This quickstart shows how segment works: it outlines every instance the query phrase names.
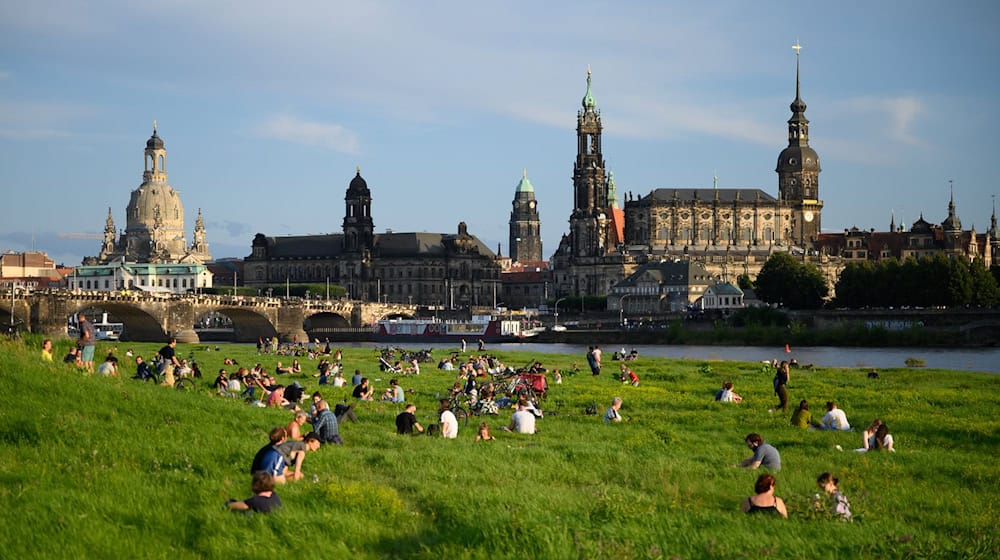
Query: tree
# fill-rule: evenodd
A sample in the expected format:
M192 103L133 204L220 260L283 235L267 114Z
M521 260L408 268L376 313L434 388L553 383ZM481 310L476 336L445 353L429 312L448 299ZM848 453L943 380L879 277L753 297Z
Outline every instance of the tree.
M970 267L970 263L963 258L956 256L950 260L950 275L948 281L948 290L949 300L948 305L953 306L964 306L972 303L973 289L973 282Z
M757 294L762 301L782 305L791 309L816 309L822 306L824 300L829 292L829 287L821 271L814 265L802 263L788 253L775 253L766 261L756 279Z
M976 306L989 308L1000 304L1000 289L995 278L986 268L982 258L976 258L970 265L970 270L973 293L971 303Z
M738 287L743 290L751 289L755 288L754 287L753 281L747 273L744 273L738 276L737 281Z

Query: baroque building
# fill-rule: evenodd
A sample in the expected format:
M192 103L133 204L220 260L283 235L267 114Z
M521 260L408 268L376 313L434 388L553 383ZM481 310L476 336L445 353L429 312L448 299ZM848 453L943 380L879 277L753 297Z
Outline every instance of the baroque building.
M153 131L145 146L143 180L139 187L133 191L126 209L126 229L118 235L110 207L108 211L101 250L97 257L89 257L84 260L84 265L99 265L113 262L146 263L202 263L211 259L206 238L204 222L200 209L195 223L193 243L188 247L184 233L184 211L179 194L168 182L164 141L158 136L155 121Z
M540 230L540 219L534 189L524 170L522 177L516 189L509 221L509 239L510 257L513 262L526 263L538 262L543 260L542 244Z
M625 242L632 250L640 250L652 255L680 258L705 258L707 262L743 264L739 273L749 273L758 259L748 257L766 257L773 250L791 250L804 253L814 252L820 231L822 203L819 199L819 156L809 144L809 122L805 115L806 105L801 98L798 54L796 60L796 93L790 108L792 115L788 122L788 146L779 153L776 171L778 178L778 194L777 199L760 188L719 188L716 176L712 188L660 188L625 202L626 225Z
M345 194L345 213L341 233L300 236L269 236L259 233L253 238L251 254L244 259L244 284L261 288L292 283L332 283L345 287L348 297L363 300L452 307L495 305L500 271L496 255L476 237L469 233L465 222L460 222L455 233L374 233L371 190L358 169Z
M953 258L964 258L970 261L981 257L987 268L997 263L1000 258L1000 242L995 205L991 218L991 227L983 233L977 233L975 227L963 231L952 192L948 205L946 218L939 224L933 224L925 220L923 214L908 228L903 224L897 225L893 216L887 231L863 230L856 227L845 229L843 233L826 233L820 235L819 249L822 255L843 264L868 261L876 262L889 259L904 260L910 258L916 259L941 253Z

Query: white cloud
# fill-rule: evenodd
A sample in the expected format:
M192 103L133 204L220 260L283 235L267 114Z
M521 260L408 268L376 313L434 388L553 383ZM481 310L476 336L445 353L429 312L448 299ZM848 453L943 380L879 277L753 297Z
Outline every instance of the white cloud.
M275 115L258 127L256 131L260 136L308 146L317 147L354 155L360 153L360 145L356 133L338 124L307 121L291 115Z

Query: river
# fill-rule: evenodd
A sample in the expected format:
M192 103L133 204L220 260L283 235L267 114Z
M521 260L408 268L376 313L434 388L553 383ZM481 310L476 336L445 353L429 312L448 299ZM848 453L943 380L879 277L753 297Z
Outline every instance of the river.
M908 357L923 359L927 368L936 368L994 373L1000 373L1000 348L957 348L953 349L896 347L884 348L854 347L792 347L788 354L783 347L726 346L668 345L635 345L635 349L643 356L696 359L701 360L735 360L757 362L774 358L781 360L795 358L801 365L812 364L818 366L858 368L903 368ZM579 345L555 343L505 343L488 345L487 349L499 347L505 350L544 354L579 354L582 361L587 349ZM620 346L604 345L603 349L606 361ZM372 347L380 345L373 343L341 343L345 347ZM399 345L414 349L423 345L419 344ZM634 346L626 345L627 350L631 351ZM446 347L438 345L439 350Z

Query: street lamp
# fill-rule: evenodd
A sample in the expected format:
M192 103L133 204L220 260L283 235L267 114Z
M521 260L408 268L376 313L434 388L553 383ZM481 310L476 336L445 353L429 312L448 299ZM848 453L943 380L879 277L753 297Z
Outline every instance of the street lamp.
M559 303L567 299L568 298L565 297L557 299L554 305L554 320L556 325L560 324L559 323L558 319L559 315L558 307Z

